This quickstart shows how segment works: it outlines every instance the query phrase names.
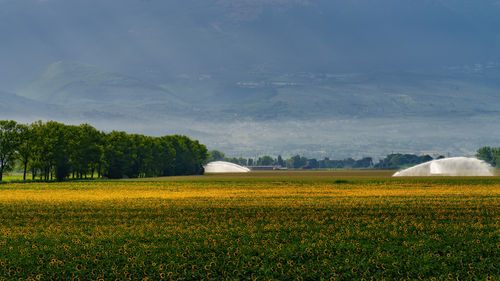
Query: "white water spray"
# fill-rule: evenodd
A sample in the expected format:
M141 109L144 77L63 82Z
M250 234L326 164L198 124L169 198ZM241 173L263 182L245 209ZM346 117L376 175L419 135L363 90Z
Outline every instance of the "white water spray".
M207 164L204 168L206 173L246 173L250 171L251 170L246 167L244 167L233 163L222 161L214 161L216 162L211 162Z
M393 175L394 177L403 176L403 177L410 176L492 176L494 175L492 167L484 161L473 158L461 157L453 157L451 158L440 159L431 161L397 172Z

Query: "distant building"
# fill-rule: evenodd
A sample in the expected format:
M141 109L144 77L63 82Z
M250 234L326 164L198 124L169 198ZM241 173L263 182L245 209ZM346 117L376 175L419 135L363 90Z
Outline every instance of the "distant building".
M248 167L253 171L266 171L287 170L287 168L284 168L280 166L250 166L252 167Z

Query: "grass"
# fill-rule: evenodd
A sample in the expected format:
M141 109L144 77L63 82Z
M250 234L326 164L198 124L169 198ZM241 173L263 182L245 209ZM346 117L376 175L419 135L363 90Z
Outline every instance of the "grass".
M23 174L21 173L8 173L3 175L2 180L6 182L18 181L22 181L23 179ZM28 176L27 174L27 179L31 179L31 174L29 174Z
M224 279L237 280L258 279L298 280L403 279L498 279L500 252L500 178L389 178L390 171L336 171L332 172L261 172L242 175L215 175L138 180L69 182L65 183L13 183L0 185L0 280L34 279L47 280L99 280Z

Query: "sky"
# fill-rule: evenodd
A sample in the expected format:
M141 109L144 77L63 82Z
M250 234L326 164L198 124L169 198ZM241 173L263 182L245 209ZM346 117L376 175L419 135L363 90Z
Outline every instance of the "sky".
M468 143L467 151L473 151L476 146L492 142L493 136L480 135L469 128L493 126L494 109L498 103L500 48L500 2L496 0L473 1L467 0L352 0L104 0L0 0L0 92L7 93L3 118L23 116L9 112L8 107L28 116L27 120L52 118L70 122L90 122L108 130L114 127L158 135L167 132L193 134L213 148L225 149L230 153L251 155L256 137L271 145L257 152L287 151L310 152L310 146L327 146L316 150L345 155L351 152L338 152L339 147L352 146L346 139L360 137L357 128L309 128L306 135L323 143L303 139L295 124L307 124L313 120L324 123L360 122L362 135L377 140L366 145L377 145L391 133L387 131L380 137L370 130L374 125L381 130L387 120L396 119L398 132L413 124L417 140L428 132L418 124L425 118L442 125L442 138L434 145L422 137L419 144L405 144L417 153L437 148L462 155L453 142ZM375 153L383 154L395 147L404 147L406 135L394 135L388 144ZM245 132L245 123L261 133L274 123L288 124L267 134ZM232 132L216 132L221 122L227 123ZM159 101L136 104L142 97ZM342 131L341 135L333 138L328 130ZM455 120L464 120L464 125L450 125ZM285 149L281 144L284 139L275 137L287 135ZM31 103L41 105L39 110L32 110ZM468 136L457 134L456 130L467 132ZM137 107L126 107L127 100ZM360 154L373 152L366 148ZM407 124L399 121L409 117ZM169 125L170 130L158 129ZM325 140L331 139L331 144L324 144Z

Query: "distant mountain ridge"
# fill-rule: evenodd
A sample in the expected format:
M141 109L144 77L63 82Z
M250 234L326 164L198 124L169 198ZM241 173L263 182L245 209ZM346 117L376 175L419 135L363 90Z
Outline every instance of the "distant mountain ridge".
M6 119L24 117L23 121L53 119L68 123L90 122L101 129L116 128L148 134L187 134L231 155L282 152L317 157L339 152L338 158L384 155L397 148L408 149L400 152L431 151L469 153L477 147L488 145L498 146L500 91L500 7L497 0L472 1L468 0L363 0L355 1L333 0L111 0L107 1L93 0L0 0L0 91L9 92L1 94L0 117Z
M86 111L98 109L118 113L126 112L133 116L143 115L147 119L149 115L197 119L230 120L250 120L259 121L284 119L289 120L351 118L372 118L406 116L447 117L480 114L495 114L499 113L500 96L498 92L500 86L491 72L500 74L500 69L495 68L475 76L449 73L429 75L418 73L325 74L319 73L285 73L269 79L267 75L249 75L247 80L225 79L209 76L185 81L181 78L168 80L159 85L126 75L104 71L98 67L80 63L59 61L49 66L39 79L19 91L23 97L49 104L73 107Z
M139 102L170 102L180 104L181 102L168 91L160 87L153 85L132 77L121 74L104 71L95 66L81 63L60 61L50 65L39 80L20 90L19 93L23 96L43 101L49 101L56 104L75 104L88 102L107 103L124 103L136 105Z

